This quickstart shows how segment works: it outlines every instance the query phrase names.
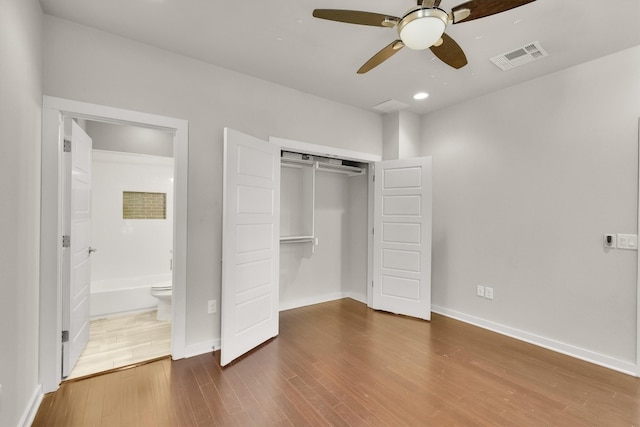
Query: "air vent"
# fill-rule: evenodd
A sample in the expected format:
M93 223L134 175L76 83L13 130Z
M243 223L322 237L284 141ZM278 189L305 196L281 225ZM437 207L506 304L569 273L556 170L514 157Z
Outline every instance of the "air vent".
M410 106L400 101L391 99L381 103L373 107L375 109L384 113L389 113L401 110Z
M507 53L491 58L491 61L497 66L504 71L506 71L547 56L549 55L541 46L539 42L535 41L522 47Z

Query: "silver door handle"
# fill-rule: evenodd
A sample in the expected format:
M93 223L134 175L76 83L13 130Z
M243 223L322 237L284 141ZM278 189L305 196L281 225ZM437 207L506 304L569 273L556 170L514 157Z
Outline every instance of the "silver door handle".
M97 249L95 248L89 247L88 250L90 256L91 254L92 253L97 251Z

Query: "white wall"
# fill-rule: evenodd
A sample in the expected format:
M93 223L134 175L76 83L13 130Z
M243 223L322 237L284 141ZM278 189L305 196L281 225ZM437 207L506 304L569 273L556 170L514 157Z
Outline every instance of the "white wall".
M413 158L418 157L421 147L420 129L421 123L421 117L415 114L407 111L400 111L399 114L399 148L398 146L399 159Z
M637 233L638 174L638 119L640 115L640 47L631 49L426 115L422 122L423 155L433 156L434 185L433 260L433 302L439 309L463 315L472 320L494 322L514 332L520 331L549 345L590 358L621 367L635 363L636 339L636 251L603 250L602 233ZM475 285L493 286L496 299L489 301L475 296Z
M400 112L392 112L384 115L382 119L383 123L383 147L382 160L393 160L399 158L400 130Z
M86 124L83 129L90 135L93 141L93 148L101 150L111 151L126 152L158 156L173 157L173 134L169 132L141 127L99 122L88 120L83 120Z
M347 295L366 301L367 255L367 185L366 176L352 177L342 174L317 170L316 175L315 206L314 218L315 228L315 236L318 240L318 245L314 246L310 243L286 243L280 245L280 309L287 309L339 298ZM300 177L298 169L282 168L281 200L282 212L287 212L301 214L300 178L297 182L290 178ZM283 230L290 229L291 224L301 222L288 220Z
M111 35L47 16L45 20L44 91L48 95L186 119L189 123L189 171L187 297L187 347L201 348L219 337L219 317L207 315L205 301L220 298L222 159L223 126L228 126L264 139L273 136L377 154L381 154L381 120L379 115L319 98Z
M173 243L173 158L136 154L94 150L93 153L91 246L99 249L91 256L91 282L153 275L170 274L171 251ZM166 219L123 219L123 191L162 193L166 194Z
M345 236L342 240L344 257L342 273L343 291L351 297L363 302L367 301L368 239L368 211L369 207L368 194L368 175L363 175L346 178L347 182L347 194L348 204L346 210Z
M421 149L421 137L420 133L421 123L421 117L411 112L402 110L386 114L383 118L383 160L390 160L412 158L418 157Z
M37 0L0 0L0 110L0 128L3 132L0 147L0 194L2 198L0 219L0 304L0 426L13 426L29 421L29 412L39 400L38 373L38 302L40 146L42 91L41 35L42 13Z

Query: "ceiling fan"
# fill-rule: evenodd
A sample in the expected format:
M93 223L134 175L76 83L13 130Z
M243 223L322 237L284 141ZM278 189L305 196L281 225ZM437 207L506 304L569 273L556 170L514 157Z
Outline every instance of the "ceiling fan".
M530 3L536 0L471 0L456 6L448 13L439 7L441 0L418 0L418 5L405 13L402 18L388 15L362 11L331 9L316 9L312 12L314 17L334 21L363 25L396 28L399 37L370 58L356 73L361 74L366 73L388 59L405 46L413 50L423 50L429 48L435 56L450 66L457 69L464 67L467 63L466 57L460 46L449 36L444 32L447 25L470 21L499 13Z

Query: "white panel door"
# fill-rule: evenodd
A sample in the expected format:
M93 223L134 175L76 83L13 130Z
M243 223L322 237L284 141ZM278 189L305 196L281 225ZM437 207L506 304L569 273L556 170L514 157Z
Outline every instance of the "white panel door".
M65 266L65 274L63 298L63 317L62 321L63 331L68 331L68 341L63 340L63 377L68 376L73 368L89 339L89 331L90 271L91 199L91 182L92 140L76 122L72 120L71 133L71 154L67 159L70 166L66 168L66 173L71 175L65 178L68 189L66 203L68 215L64 215L67 219L70 238L70 247L63 250L68 252L63 259L70 264Z
M377 162L375 166L374 233L373 297L372 304L374 309L382 310L429 320L431 315L431 233L432 209L431 158L417 158Z
M280 183L280 150L278 146L225 127L224 134L223 236L222 288L221 303L221 365L225 366L235 359L278 334L279 291Z

